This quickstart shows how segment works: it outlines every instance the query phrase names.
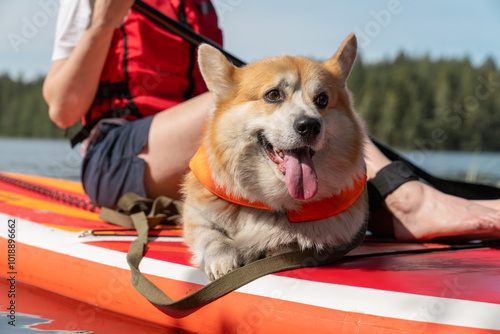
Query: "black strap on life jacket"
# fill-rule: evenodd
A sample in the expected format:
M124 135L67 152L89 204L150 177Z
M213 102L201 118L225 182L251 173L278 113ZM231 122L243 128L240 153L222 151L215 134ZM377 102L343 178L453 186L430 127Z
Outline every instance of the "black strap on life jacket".
M97 124L100 120L104 119L115 118L123 118L127 116L133 115L140 119L143 116L138 112L138 108L133 101L124 107L112 109L102 115L100 119L93 122L87 123L76 135L72 137L70 142L72 147L73 147L87 138L88 138L92 130Z
M186 72L186 76L188 80L188 85L185 90L183 94L183 99L187 99L191 98L194 92L196 86L196 82L193 74L195 66L196 60L196 52L197 48L194 44L190 43L189 58L189 64ZM186 14L183 0L180 0L179 7L179 14L178 12L179 21L183 23L189 27L192 28L189 22Z

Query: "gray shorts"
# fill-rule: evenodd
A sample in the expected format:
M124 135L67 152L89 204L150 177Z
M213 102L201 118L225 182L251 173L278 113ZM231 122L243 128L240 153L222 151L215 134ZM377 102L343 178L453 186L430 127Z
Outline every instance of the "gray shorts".
M115 208L120 197L130 191L146 198L144 179L145 161L137 156L147 143L152 116L135 121L131 121L123 125L110 124L106 123L99 125L99 139L90 143L82 163L82 182L86 193L97 206Z

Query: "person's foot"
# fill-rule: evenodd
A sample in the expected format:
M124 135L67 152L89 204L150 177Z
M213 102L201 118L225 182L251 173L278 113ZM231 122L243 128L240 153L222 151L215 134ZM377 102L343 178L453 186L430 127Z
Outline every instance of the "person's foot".
M433 188L418 181L411 181L402 185L386 197L385 202L386 209L393 215L394 234L397 240L425 240L445 236L461 236L473 239L500 238L500 210L493 209L493 204L498 204L499 202L484 206L477 201L471 201L442 193Z
M493 200L473 200L473 202L477 203L477 204L491 208L496 210L500 210L500 199L495 199Z

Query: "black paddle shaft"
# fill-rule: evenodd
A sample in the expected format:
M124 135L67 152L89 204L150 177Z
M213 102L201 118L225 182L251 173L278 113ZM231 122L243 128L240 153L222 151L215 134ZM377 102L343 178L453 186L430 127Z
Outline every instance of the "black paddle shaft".
M224 54L228 60L232 62L236 66L240 67L245 65L245 63L236 57L224 50L221 45L193 31L190 27L167 16L140 0L136 0L133 6L133 9L139 12L157 24L164 29L169 31L181 37L193 45L198 46L201 44L208 44L216 48Z

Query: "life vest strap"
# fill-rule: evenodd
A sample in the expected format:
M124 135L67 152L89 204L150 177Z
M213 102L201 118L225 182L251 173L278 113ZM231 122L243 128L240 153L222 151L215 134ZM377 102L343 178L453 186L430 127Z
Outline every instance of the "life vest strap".
M92 130L102 119L111 118L123 118L127 116L134 116L138 118L138 119L143 117L138 111L137 107L133 101L129 104L123 107L112 109L107 112L99 119L91 123L88 123L82 127L82 128L77 134L72 137L70 141L71 143L71 147L73 147L87 138L88 138Z

